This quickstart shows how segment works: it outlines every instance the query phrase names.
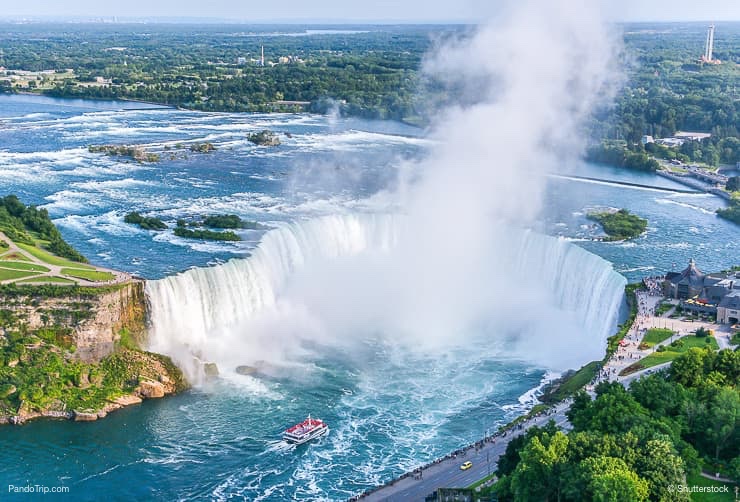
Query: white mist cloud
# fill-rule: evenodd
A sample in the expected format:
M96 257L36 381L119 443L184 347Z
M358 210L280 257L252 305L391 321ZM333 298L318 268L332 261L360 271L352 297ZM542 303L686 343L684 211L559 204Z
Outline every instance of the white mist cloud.
M617 46L594 1L511 2L493 21L461 40L445 45L426 60L424 71L462 93L459 104L440 113L431 132L436 141L424 161L407 166L394 200L402 215L392 218L340 217L294 225L269 236L249 262L167 279L152 286L155 350L171 351L167 337L183 337L208 358L237 364L239 358L289 360L303 341L340 345L373 338L424 350L459 344L481 344L481 350L491 349L490 341L506 342L511 353L519 353L539 363L559 368L580 364L588 357L600 357L604 334L621 292L619 279L602 260L565 243L536 238L512 229L526 227L539 215L545 187L545 173L559 169L578 156L584 143L581 126L596 103L608 100L618 78L614 65ZM580 264L595 269L578 273Z

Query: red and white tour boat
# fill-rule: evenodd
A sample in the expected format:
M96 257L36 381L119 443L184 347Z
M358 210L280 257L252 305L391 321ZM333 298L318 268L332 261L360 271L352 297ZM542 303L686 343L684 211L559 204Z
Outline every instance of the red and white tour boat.
M329 428L322 420L313 418L309 415L307 419L302 422L291 427L285 430L283 434L283 440L293 444L299 445L318 437L324 435L329 432Z

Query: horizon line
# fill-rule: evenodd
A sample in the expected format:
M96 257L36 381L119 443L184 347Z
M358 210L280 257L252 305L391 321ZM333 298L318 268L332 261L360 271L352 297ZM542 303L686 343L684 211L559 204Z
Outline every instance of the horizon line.
M8 21L31 23L54 21L67 24L199 24L246 25L300 25L367 26L400 25L459 25L466 26L482 24L483 20L461 19L345 19L273 18L251 20L215 17L187 16L154 16L80 15L0 15L0 23ZM722 19L718 20L706 19L648 19L644 20L611 20L615 24L667 24L688 23L692 24L711 23L740 23L740 19Z

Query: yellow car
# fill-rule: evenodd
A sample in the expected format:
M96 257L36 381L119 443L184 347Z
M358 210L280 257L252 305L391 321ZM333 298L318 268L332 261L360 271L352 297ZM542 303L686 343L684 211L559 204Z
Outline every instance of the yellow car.
M470 469L473 465L471 461L465 461L460 467L461 470L466 470Z

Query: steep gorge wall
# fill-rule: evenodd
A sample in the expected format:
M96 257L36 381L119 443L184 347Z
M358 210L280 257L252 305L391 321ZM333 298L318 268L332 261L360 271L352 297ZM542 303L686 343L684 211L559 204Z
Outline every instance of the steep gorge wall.
M115 345L123 332L141 347L146 339L146 301L143 281L134 281L118 289L94 295L73 295L66 297L20 296L0 296L0 335L5 330L22 328L31 331L46 329L53 329L76 347L75 357L86 362L98 361L114 352Z

